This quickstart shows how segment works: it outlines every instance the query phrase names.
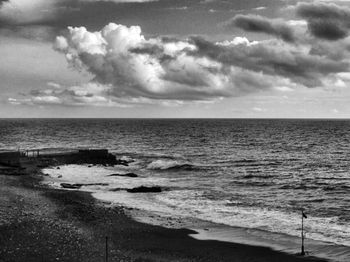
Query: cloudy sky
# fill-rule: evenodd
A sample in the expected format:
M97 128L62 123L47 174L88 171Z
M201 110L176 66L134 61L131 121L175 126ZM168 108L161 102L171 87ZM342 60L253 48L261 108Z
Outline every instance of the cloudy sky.
M305 1L291 0L34 0L0 0L0 117L168 117L281 118L350 118L350 0Z

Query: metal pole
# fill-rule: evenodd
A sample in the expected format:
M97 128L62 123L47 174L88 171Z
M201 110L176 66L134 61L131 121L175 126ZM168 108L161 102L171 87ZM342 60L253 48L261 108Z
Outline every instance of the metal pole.
M106 235L106 247L105 245L106 251L105 250L106 253L106 262L108 262L108 238Z
M302 239L301 254L303 257L305 255L304 246L304 235L303 230L304 232L303 226L303 222L304 216L302 211L302 232L301 230Z

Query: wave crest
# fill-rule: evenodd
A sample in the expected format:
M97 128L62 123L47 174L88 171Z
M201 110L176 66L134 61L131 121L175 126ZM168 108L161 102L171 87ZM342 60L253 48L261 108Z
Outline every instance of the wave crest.
M191 164L187 163L179 162L175 160L166 160L161 159L151 162L147 167L148 169L157 170L194 170L195 168L195 166Z

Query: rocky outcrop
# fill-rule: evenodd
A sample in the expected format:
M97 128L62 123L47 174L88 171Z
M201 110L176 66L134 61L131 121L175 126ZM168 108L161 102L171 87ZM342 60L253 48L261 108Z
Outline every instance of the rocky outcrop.
M148 187L144 186L140 186L140 187L133 188L131 189L127 189L127 192L132 193L157 193L162 192L162 191L161 187L157 186Z
M62 183L60 184L62 188L73 189L77 189L81 188L81 185L77 184Z
M122 174L114 173L116 174L112 174L108 176L113 176L128 177L134 178L138 177L138 175L134 173L130 173Z
M62 183L60 184L62 188L73 189L79 189L83 186L107 186L110 184L106 183L92 183L82 184L78 183L72 184L66 183Z

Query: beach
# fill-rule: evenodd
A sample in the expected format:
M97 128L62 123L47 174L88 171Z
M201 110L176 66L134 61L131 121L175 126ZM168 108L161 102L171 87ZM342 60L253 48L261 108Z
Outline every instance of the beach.
M350 0L255 0L0 0L0 206L0 262L81 261L189 261L271 262L306 261L350 262Z
M110 206L95 199L88 193L84 192L53 189L40 184L42 177L40 170L31 169L19 175L15 172L0 175L0 212L1 216L0 225L0 262L15 261L105 261L106 249L106 237L108 237L108 261L270 261L323 261L315 258L304 258L271 250L269 248L217 241L197 240L188 235L196 233L188 229L171 229L138 222L126 215L128 209L124 207Z

